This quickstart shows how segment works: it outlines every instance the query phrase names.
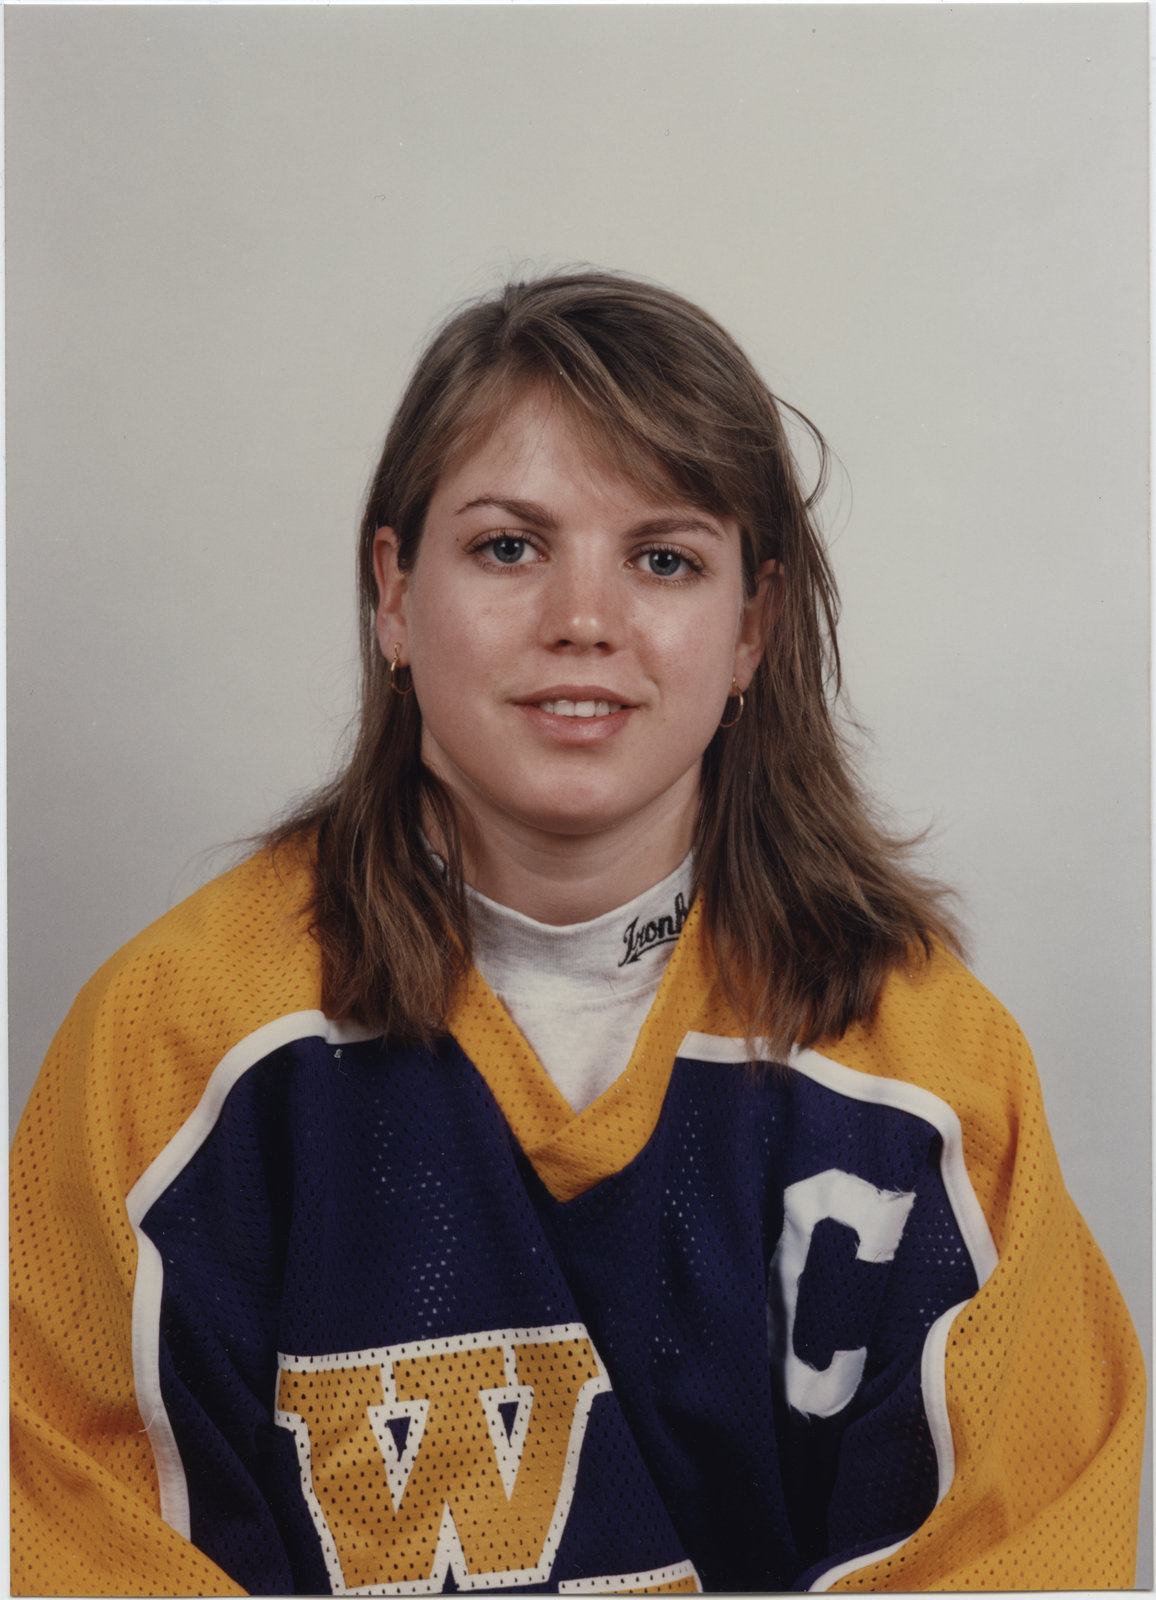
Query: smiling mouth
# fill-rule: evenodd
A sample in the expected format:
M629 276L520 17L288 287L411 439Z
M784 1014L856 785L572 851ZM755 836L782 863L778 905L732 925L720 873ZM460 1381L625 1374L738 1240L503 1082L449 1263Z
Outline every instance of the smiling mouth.
M564 717L592 718L609 716L623 709L622 704L600 700L573 700L561 698L537 702L539 709L549 714Z

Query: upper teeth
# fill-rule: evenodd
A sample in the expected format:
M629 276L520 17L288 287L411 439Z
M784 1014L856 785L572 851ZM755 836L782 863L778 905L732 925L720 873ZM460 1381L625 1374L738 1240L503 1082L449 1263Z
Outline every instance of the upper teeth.
M573 701L568 699L559 699L541 702L541 709L556 716L585 717L606 716L621 709L619 705L600 700Z

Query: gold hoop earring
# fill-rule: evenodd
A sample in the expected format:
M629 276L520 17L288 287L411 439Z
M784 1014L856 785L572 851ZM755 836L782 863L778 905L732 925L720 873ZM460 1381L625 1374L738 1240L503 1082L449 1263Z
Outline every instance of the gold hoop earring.
M732 720L720 722L719 729L728 729L734 727L742 718L745 702L743 692L738 689L736 678L732 677L732 691L727 699L737 698L739 703L736 716Z
M393 658L389 666L389 685L392 692L400 696L408 695L413 692L412 675L410 685L406 688L399 687L397 676L399 669L406 670L399 659L400 653L400 647L395 644Z

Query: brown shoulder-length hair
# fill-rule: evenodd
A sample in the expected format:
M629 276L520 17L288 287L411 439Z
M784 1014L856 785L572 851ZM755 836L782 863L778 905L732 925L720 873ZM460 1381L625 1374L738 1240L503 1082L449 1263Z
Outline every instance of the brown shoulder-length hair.
M764 1035L777 1052L839 1033L872 1013L887 973L906 959L926 957L935 939L958 943L939 888L904 865L907 846L880 827L855 780L833 713L840 684L835 583L812 512L826 475L827 449L811 423L775 399L731 337L701 309L666 289L606 272L575 272L513 283L449 317L421 357L393 420L368 495L360 533L361 711L355 746L344 772L271 832L271 843L315 838L316 874L311 924L323 954L324 1009L411 1039L430 1041L444 1029L454 990L471 960L471 939L458 830L448 793L420 759L421 713L416 695L393 693L375 633L374 535L380 526L394 528L402 571L417 561L427 507L444 468L481 444L511 406L533 389L563 407L589 449L641 488L738 521L748 594L761 563L774 558L784 573L782 601L737 725L717 731L704 755L694 844L695 882L721 975L748 1036ZM781 415L785 408L811 433L819 452L819 481L810 494L801 485ZM445 843L444 872L423 842L431 833Z

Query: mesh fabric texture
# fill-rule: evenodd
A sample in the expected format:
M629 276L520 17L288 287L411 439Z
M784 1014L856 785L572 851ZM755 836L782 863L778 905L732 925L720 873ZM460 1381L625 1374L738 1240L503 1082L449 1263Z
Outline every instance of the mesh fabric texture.
M323 1139L314 1092L338 1098L360 1071L375 1095L381 1046L316 1038L258 1054L142 1227L141 1248L159 1248L168 1300L161 1391L180 1441L210 1430L229 1469L198 1471L187 1441L175 1459L190 1499L194 1542L242 1514L247 1572L282 1575L277 1587L322 1587L331 1579L320 1553L306 1583L284 1551L317 1539L304 1499L286 1511L301 1451L273 1411L304 1419L323 1391L377 1422L368 1510L355 1514L341 1428L329 1447L350 1528L360 1515L371 1548L388 1464L402 1472L414 1417L383 1418L374 1384L389 1374L401 1407L410 1361L441 1361L442 1385L466 1382L452 1326L467 1278L480 1329L509 1331L468 1358L496 1377L485 1425L496 1462L523 1423L518 1391L594 1393L605 1361L622 1409L595 1395L583 1450L618 1468L579 1481L571 1531L619 1526L657 1553L677 1537L706 1553L701 1575L756 1573L772 1539L798 1564L787 1581L870 1589L1128 1586L1133 1572L1144 1381L1132 1326L1110 1273L1062 1185L1028 1048L1000 1006L949 956L892 978L877 1017L818 1052L868 1081L925 1089L958 1114L967 1174L1000 1260L978 1294L951 1212L934 1187L935 1137L911 1118L856 1111L818 1084L675 1057L686 1035L737 1036L693 908L626 1072L579 1117L570 1110L497 1000L473 973L451 1018L453 1038L421 1069L449 1093L424 1151L357 1110L342 1121L344 1144L308 1161L309 1135ZM151 1328L139 1309L138 1248L126 1197L191 1125L221 1064L259 1030L318 1006L320 967L299 912L308 892L309 862L261 855L202 890L128 945L87 984L57 1038L17 1135L12 1170L13 1589L24 1594L244 1593L226 1536L214 1561L170 1525L173 1467L155 1452L134 1377L133 1292L138 1292L137 1373ZM368 1312L361 1345L375 1360L309 1373L310 1350L269 1344L268 1304L284 1291L270 1265L294 1260L291 1221L268 1197L291 1195L291 1216L324 1215L331 1182L369 1171L406 1211L405 1239L421 1238L424 1282L410 1280L387 1351ZM852 1230L827 1218L815 1228L794 1316L794 1352L819 1372L869 1322L871 1351L861 1386L836 1425L800 1417L769 1379L764 1300L787 1182L827 1164L840 1139L876 1188L920 1193L892 1267L857 1264ZM293 1280L293 1336L326 1350L323 1322L375 1248L371 1219L346 1198L340 1243ZM713 1500L693 1473L765 1438L806 1470L784 1485L770 1459L740 1471ZM943 1500L933 1504L941 1461L922 1417L926 1383L944 1390L953 1460ZM693 1588L684 1563L607 1565L630 1591ZM468 1264L432 1250L451 1178L460 1228L478 1232ZM934 1372L910 1361L937 1309L964 1298ZM486 1128L490 1167L445 1161L458 1116L463 1150ZM518 1252L526 1257L524 1323L508 1321ZM493 1562L491 1516L478 1512L476 1561ZM751 1526L747 1480L757 1479L767 1521ZM166 1239L180 1237L181 1266L165 1260ZM871 1561L890 1530L900 1547ZM232 1330L213 1355L214 1325Z

